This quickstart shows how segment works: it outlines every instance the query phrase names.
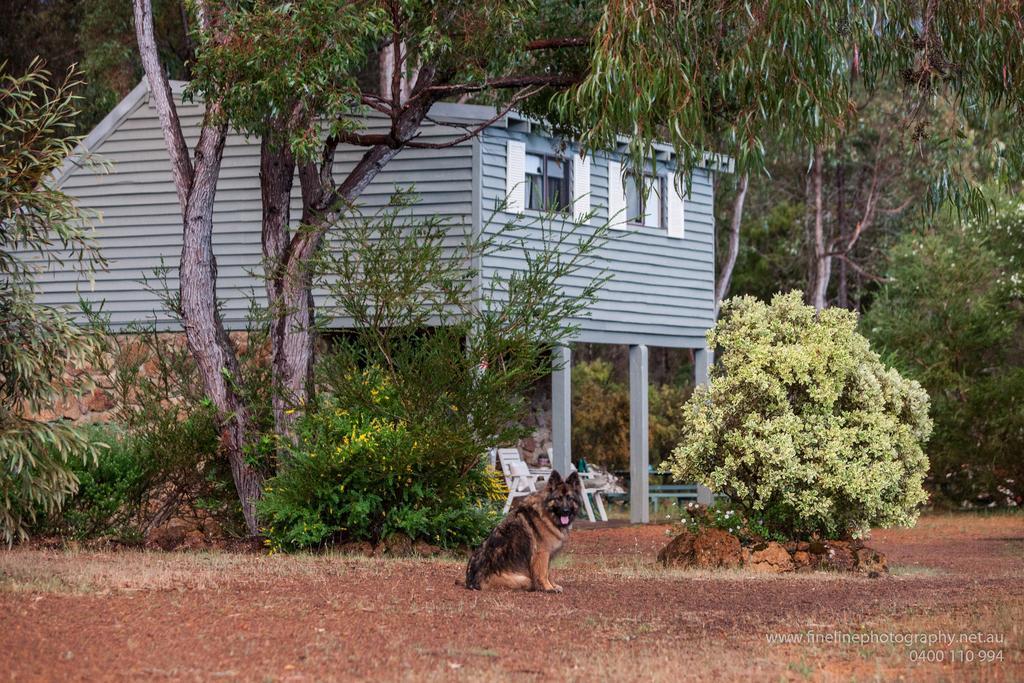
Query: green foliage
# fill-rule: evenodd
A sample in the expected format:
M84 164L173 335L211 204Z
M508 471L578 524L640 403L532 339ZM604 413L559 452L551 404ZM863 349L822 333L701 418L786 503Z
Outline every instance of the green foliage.
M680 481L697 481L725 494L750 519L763 519L766 530L792 538L816 534L825 537L863 534L872 526L911 525L916 521L918 507L927 499L922 484L928 464L922 448L933 427L928 415L928 395L916 381L904 379L895 370L886 368L856 329L856 315L844 310L827 309L818 315L794 293L776 296L769 305L748 297L732 298L723 305L721 318L709 337L709 345L721 354L707 386L699 387L685 407L682 441L664 468Z
M933 486L955 504L1001 502L1018 497L1024 476L1021 454L1024 450L1024 207L1017 198L1000 198L989 220L970 219L962 223L949 216L919 232L907 234L894 249L886 283L861 325L867 335L880 347L886 360L921 383L931 393L935 432L928 451L933 465Z
M627 384L613 378L613 366L607 360L575 363L572 372L573 406L573 451L586 455L587 461L615 471L628 470L630 445L629 440L629 389ZM683 406L692 391L692 385L658 384L649 387L649 408L650 456L652 464L657 464L668 457L679 441Z
M527 252L521 226L488 226L483 237L467 236L462 258L453 259L445 242L452 228L436 220L407 218L408 195L398 195L390 206L370 218L353 218L335 232L317 268L317 282L328 292L327 319L347 321L348 333L336 338L318 366L317 378L323 394L299 421L297 447L284 446L287 465L267 483L260 511L273 547L284 549L314 547L341 540L380 540L395 532L449 547L479 541L496 519L490 501L496 491L483 456L490 447L514 442L526 434L520 422L527 405L525 397L534 384L551 373L550 351L572 333L571 320L579 317L603 281L599 275L575 294L565 293L563 281L579 272L603 239L604 227L583 233L576 226L557 227L551 216L538 219L542 248ZM521 250L528 255L525 267L481 293L476 271L469 265L485 255Z
M729 502L719 500L709 507L693 503L687 505L679 521L681 525L692 533L698 533L704 529L711 528L724 531L737 537L743 542L754 541L776 541L783 542L789 539L782 534L766 527L763 519L748 516Z
M25 76L0 75L0 538L9 543L25 537L38 509L48 513L59 508L78 485L68 463L96 458L97 446L84 431L62 422L49 422L33 417L54 407L62 399L73 399L87 388L86 377L77 371L98 351L95 337L74 325L67 312L36 303L33 282L37 269L78 268L86 274L95 263L95 252L86 232L85 219L71 198L52 186L51 177L79 141L70 134L77 111L73 89L79 84L73 71L57 86L48 85L49 74L35 62Z
M115 536L126 538L137 536L137 529L133 524L147 492L147 466L125 434L116 429L95 427L90 432L94 443L103 444L96 461L71 461L70 468L79 483L77 492L58 513L45 517L33 532L39 534L56 534L81 540L104 536Z
M76 63L85 80L76 86L81 113L75 120L75 132L86 134L137 84L143 73L135 39L131 2L120 0L11 0L0 4L0 63L6 62L10 73L28 72L33 61L40 59L58 78ZM153 0L154 20L161 59L171 78L188 80L187 61L191 59L188 36L184 26L183 0ZM51 85L57 86L59 79L50 78Z
M386 383L378 371L369 371L348 380L366 387L376 410L360 407L350 410L331 397L323 397L297 421L298 445L290 450L288 467L267 482L259 509L272 550L292 550L316 548L341 541L379 541L397 533L445 547L478 544L498 520L496 501L489 500L490 479L482 462L466 471L456 459L436 450L439 444L419 440L418 435L432 436L429 426L391 417L402 413L395 389Z
M415 425L429 426L429 432L416 435L437 454L455 460L466 473L475 466L488 447L515 442L526 434L520 423L531 387L551 374L551 350L575 332L574 320L583 315L605 278L581 272L604 239L605 226L585 230L544 215L531 224L486 225L482 236L467 235L456 260L446 244L454 227L434 219L405 218L410 197L398 194L393 204L369 219L353 217L331 235L332 249L325 251L316 276L329 294L324 318L350 321L351 333L337 341L318 372L321 383L345 405L370 409L374 402L361 386L344 380L367 367L379 367L394 390L402 412L395 415ZM494 279L483 292L473 263L498 254L524 256L526 265L503 279ZM571 293L563 289L565 281L574 276L583 280L583 286ZM528 249L525 236L532 232L541 246Z
M1024 105L1023 58L1018 9L1005 3L984 3L984 12L972 3L868 2L864 3L783 1L671 3L646 0L608 2L594 34L589 68L582 83L555 99L561 120L569 122L588 147L613 148L618 134L630 133L629 152L636 167L654 158L652 144L659 139L670 141L686 170L701 166L708 150L731 155L740 171L758 173L768 165L767 147L775 138L796 149L833 141L846 130L850 114L858 111L857 92L873 94L878 87L897 82L911 103L902 129L923 138L915 124L929 125L919 114L938 102L948 104L956 116L935 126L932 144L943 144L964 131L968 122L985 122L1004 112L1020 112ZM984 151L996 167L1016 178L1023 170L1024 137L1017 128L1006 140L991 141ZM977 194L965 191L966 175L946 168L930 179L937 198L951 197L980 211Z
M804 204L785 200L779 201L780 187L784 181L776 176L773 183L763 183L755 178L751 193L757 195L763 192L765 199L764 206L749 199L744 215L741 241L730 289L733 295L750 295L766 301L776 292L803 289L807 281L803 223L806 210ZM721 259L727 252L728 230L719 230L716 253ZM806 163L800 169L806 173Z
M521 2L498 0L486 3L444 2L348 2L344 0L307 0L303 2L257 1L227 5L219 15L216 39L196 31L197 53L192 90L209 102L222 102L222 113L237 129L265 136L282 136L300 158L318 157L325 136L336 140L365 126L362 116L372 109L390 115L389 97L378 91L377 59L382 50L394 40L403 46L401 71L415 81L418 69L441 89L453 84L468 86L466 91L488 90L485 80L528 73L548 74L556 65L576 71L583 67L584 56L524 51L525 44L559 25L592 26L601 3ZM444 91L418 93L419 97L437 99L446 95ZM487 98L500 102L505 96L492 91Z

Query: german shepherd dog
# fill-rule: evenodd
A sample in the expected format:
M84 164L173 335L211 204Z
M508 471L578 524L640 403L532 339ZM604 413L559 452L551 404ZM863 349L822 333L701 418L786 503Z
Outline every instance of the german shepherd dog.
M578 473L573 472L564 481L557 471L553 471L544 489L519 500L478 549L471 554L466 573L466 587L475 590L498 588L524 589L533 591L562 592L562 587L550 581L549 564L566 542L570 528L581 504Z

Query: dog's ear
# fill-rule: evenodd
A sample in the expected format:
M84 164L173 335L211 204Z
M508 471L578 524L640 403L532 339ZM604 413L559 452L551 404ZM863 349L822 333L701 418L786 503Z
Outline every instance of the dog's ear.
M553 487L562 484L563 480L557 469L553 469L548 479L548 485Z
M573 471L565 480L565 484L575 490L579 488L579 475L577 471Z

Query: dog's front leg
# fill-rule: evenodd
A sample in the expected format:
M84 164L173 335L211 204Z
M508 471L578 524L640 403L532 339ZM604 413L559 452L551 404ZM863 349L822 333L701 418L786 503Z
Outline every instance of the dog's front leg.
M533 581L533 590L543 590L547 592L562 592L562 587L555 584L550 581L549 576L550 554L545 551L539 550L534 553L531 562L531 574Z

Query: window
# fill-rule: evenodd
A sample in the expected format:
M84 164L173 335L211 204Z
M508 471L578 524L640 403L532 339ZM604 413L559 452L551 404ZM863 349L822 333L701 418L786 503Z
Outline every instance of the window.
M526 208L541 211L555 210L565 212L569 211L572 199L571 190L570 165L568 161L552 156L533 154L525 155L526 175Z
M630 173L624 179L626 199L626 214L628 222L648 227L661 228L665 226L664 195L664 179L659 176L651 175L638 176ZM642 176L646 197L639 181Z

